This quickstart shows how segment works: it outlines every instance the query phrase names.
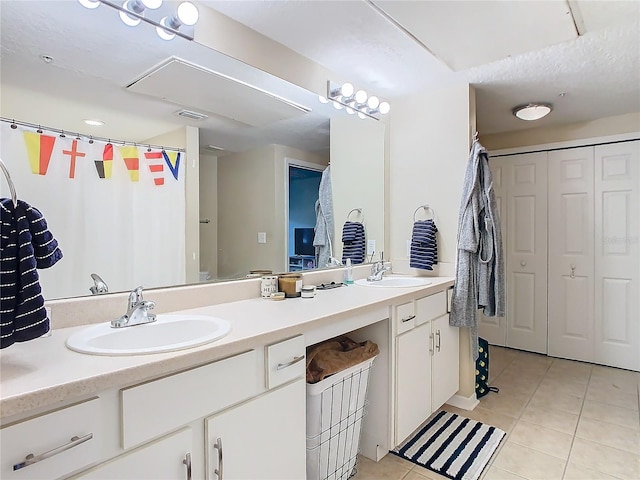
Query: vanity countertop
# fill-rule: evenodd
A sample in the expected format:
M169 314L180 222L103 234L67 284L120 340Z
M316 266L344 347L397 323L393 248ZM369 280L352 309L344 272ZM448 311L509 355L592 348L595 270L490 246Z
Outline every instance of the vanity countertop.
M424 286L397 288L377 288L355 285L319 291L315 298L295 298L278 301L257 298L174 312L215 316L231 321L232 330L227 336L217 341L195 348L159 354L123 356L95 356L73 352L65 347L66 338L85 326L53 330L50 336L14 345L0 352L0 418L6 418L75 398L85 397L110 388L134 384L190 368L301 334L307 334L330 327L355 316L368 314L377 320L388 318L388 306L441 291L453 285L453 277L430 277L432 283Z

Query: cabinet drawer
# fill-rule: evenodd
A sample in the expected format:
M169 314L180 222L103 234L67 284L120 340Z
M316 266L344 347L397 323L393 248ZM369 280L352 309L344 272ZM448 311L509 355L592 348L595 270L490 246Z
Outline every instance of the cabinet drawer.
M101 413L98 398L87 401L5 427L0 430L1 460L0 479L51 479L65 476L99 460L99 445L101 441L100 418ZM19 465L25 462L25 457L30 454L34 456L33 460L41 460L14 470Z
M406 302L408 303L401 304L395 307L396 334L402 333L411 329L415 326L415 307L414 302Z
M265 347L266 387L270 389L283 384L295 378L305 374L305 360L306 352L304 340L304 336L302 335Z
M426 297L416 300L416 324L421 324L439 317L447 313L447 295L446 290Z
M258 370L256 362L256 351L251 351L190 370L140 385L121 390L122 418L122 447L128 448L177 428L196 419L223 409L228 406L258 394Z

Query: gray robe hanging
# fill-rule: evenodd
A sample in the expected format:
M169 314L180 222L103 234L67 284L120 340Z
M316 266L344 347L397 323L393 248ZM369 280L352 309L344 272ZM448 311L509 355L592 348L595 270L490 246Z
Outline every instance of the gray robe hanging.
M319 187L319 197L315 204L316 220L315 232L313 244L316 248L317 258L317 266L320 268L326 267L333 255L332 246L334 231L333 207L330 165L323 171Z
M477 309L481 308L486 316L505 316L505 295L504 262L502 249L501 226L486 151L479 142L475 141L472 147L463 185L462 199L459 215L456 273L450 316L450 325L470 328L472 355L475 361L478 357Z

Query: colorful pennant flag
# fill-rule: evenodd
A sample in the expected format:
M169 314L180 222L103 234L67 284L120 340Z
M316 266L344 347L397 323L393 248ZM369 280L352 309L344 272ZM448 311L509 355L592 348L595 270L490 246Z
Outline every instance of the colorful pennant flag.
M149 171L154 174L153 179L156 186L164 185L164 169L163 156L162 152L145 152L144 155L147 160L149 160Z
M99 178L105 179L110 179L112 175L113 159L113 146L111 143L107 143L104 147L103 151L102 160L94 160L95 165Z
M163 150L162 153L164 157L166 163L168 167L172 173L175 180L178 180L179 168L180 164L180 160L181 152L167 152Z
M70 156L70 163L69 178L75 178L76 157L80 157L81 158L86 156L86 153L80 152L77 151L78 140L73 139L72 144L72 150L63 150L62 153Z
M57 137L43 135L33 132L24 131L24 138L32 173L46 176L56 138Z
M133 182L139 182L139 165L138 146L124 146L119 148L120 152L123 159L126 167L129 173L130 179Z

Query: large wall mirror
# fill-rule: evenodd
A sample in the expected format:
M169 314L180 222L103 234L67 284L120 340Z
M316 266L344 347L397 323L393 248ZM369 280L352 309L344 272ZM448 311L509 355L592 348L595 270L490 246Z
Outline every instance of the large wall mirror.
M0 114L3 118L60 129L85 140L92 136L182 149L185 176L183 218L175 223L185 234L169 253L153 254L154 249L138 248L135 254L151 266L159 262L176 262L178 272L175 281L156 280L152 266L114 283L105 272L122 270L127 261L124 253L83 237L83 231L68 231L49 224L53 234L75 240L61 243L65 263L88 257L97 261L95 268L62 277L54 271L41 274L45 299L90 295L91 273L102 275L111 292L129 290L142 283L147 288L205 281L219 281L244 277L252 270L288 271L297 252L292 228L309 228L311 221L297 202L313 203L315 196L308 193L330 161L332 173L335 231L334 257L341 258L341 227L352 209L362 209L369 238L375 240L377 259L384 249L384 124L371 119L362 120L319 102L318 95L197 43L180 38L169 41L160 40L150 25L124 26L115 10L103 5L92 11L73 0L21 2L3 2L1 16L2 53ZM122 198L105 220L105 228L157 221L148 205L139 208ZM82 206L70 202L67 206L93 216L101 201L99 189ZM18 196L29 203L27 181L15 174ZM89 127L82 120L96 118L106 122L102 127ZM11 172L20 171L11 158L2 158ZM45 199L39 205L46 217L47 208L58 208ZM61 183L56 200L64 202L66 186ZM2 197L9 196L4 178L0 183ZM207 118L195 119L189 112L203 113ZM164 1L169 12L176 4ZM305 268L324 267L303 262ZM10 136L3 128L3 143ZM155 12L160 18L168 12ZM186 109L187 116L176 115Z

